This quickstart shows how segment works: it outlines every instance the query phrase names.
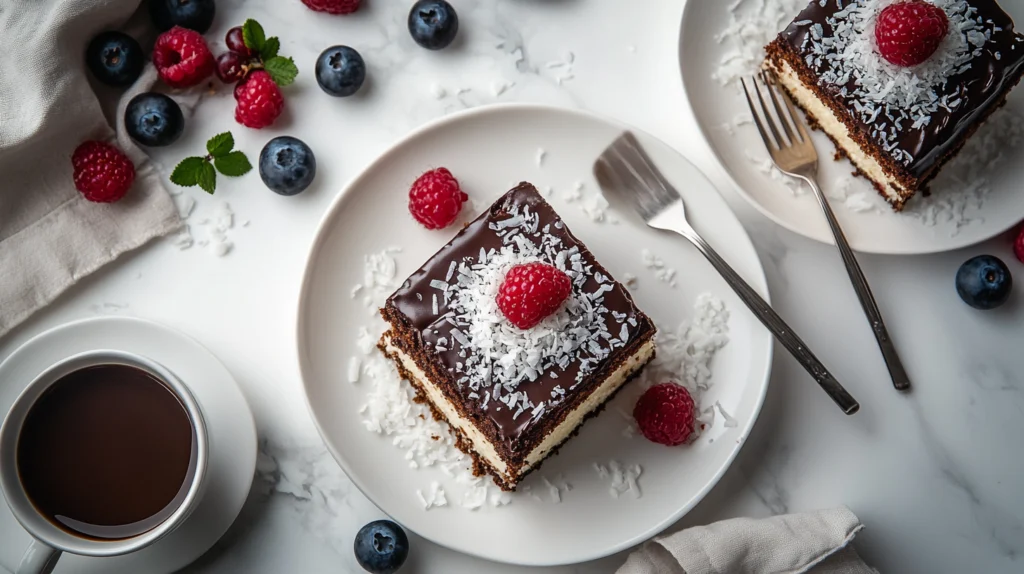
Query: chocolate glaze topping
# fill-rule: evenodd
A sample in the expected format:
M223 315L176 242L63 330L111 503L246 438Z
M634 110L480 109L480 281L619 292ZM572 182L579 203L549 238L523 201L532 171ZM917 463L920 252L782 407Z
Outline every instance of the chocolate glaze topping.
M919 178L927 175L976 123L985 117L990 108L1001 103L1006 91L1016 84L1024 70L1024 37L1014 32L1013 21L994 0L969 0L977 13L993 29L990 40L982 48L982 54L972 59L970 69L949 79L942 93L958 93L964 102L951 112L943 109L933 113L929 124L916 130L906 124L898 135L899 147L911 154L913 160L906 168L913 176ZM780 36L792 51L805 57L811 52L804 47L806 38L816 23L823 27L825 38L833 35L833 29L827 20L841 9L837 0L828 0L823 7L818 0L812 0L809 5ZM821 86L838 99L845 99L838 92L843 86ZM872 130L855 114L851 114L869 135ZM815 72L820 73L827 65L823 63ZM848 6L853 0L845 0L841 5ZM847 87L852 91L854 85L852 80Z
M525 456L543 437L529 431L565 416L579 402L570 399L572 394L588 393L598 386L616 365L635 350L635 342L646 340L654 331L653 322L637 308L628 292L616 281L611 291L604 293L604 305L609 311L598 316L614 332L618 331L618 323L611 315L612 310L637 320L637 328L631 328L630 344L616 349L572 391L579 368L578 360L572 361L564 371L558 370L558 378L551 378L545 372L535 380L521 382L517 390L525 391L533 403L547 402L549 406L540 417L532 417L526 412L516 419L510 409L500 401L490 401L485 409L480 399L468 397L470 389L456 384L459 374L455 372L456 364L466 362L458 353L463 349L452 335L452 325L440 317L449 309L438 296L438 314L434 313L431 295L439 292L430 285L432 280L445 281L452 261L475 263L481 250L501 249L504 241L488 225L508 218L513 207L530 206L530 211L538 215L540 229L551 223L550 234L559 237L567 248L578 246L584 263L609 278L611 274L597 262L592 253L562 224L560 229L554 224L562 220L531 184L522 183L503 196L478 218L469 224L407 280L387 301L404 316L408 327L416 330L427 348L446 371L453 374L446 386L457 388L466 410L478 416L479 422L493 425L493 432L484 432L491 438L497 437L512 455ZM557 404L550 400L555 386L560 386L567 392L566 399ZM596 291L598 284L592 275L581 288L587 292ZM434 347L443 336L449 348L439 352ZM475 353L474 349L467 347L465 353ZM523 440L529 433L531 440Z

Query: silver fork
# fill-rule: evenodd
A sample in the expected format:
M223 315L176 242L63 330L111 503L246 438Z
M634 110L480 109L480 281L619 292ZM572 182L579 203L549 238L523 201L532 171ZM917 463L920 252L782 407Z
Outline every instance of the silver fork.
M782 172L805 181L812 189L827 220L855 291L872 328L895 388L902 391L910 388L910 381L886 328L881 314L867 281L827 199L816 181L818 156L815 148L787 93L775 86L775 77L762 71L760 84L756 77L751 78L752 89L743 79L744 92L755 123L775 164ZM776 114L774 119L761 92L767 91ZM780 96L788 111L788 118L779 102ZM756 100L751 97L751 91L755 94ZM764 126L770 130L771 137Z
M755 315L799 361L821 387L847 415L859 411L859 404L828 371L805 344L758 293L696 232L686 219L685 206L679 193L663 176L631 133L625 132L604 151L594 165L594 171L602 190L614 199L618 198L632 206L649 227L678 233L691 242L716 269Z

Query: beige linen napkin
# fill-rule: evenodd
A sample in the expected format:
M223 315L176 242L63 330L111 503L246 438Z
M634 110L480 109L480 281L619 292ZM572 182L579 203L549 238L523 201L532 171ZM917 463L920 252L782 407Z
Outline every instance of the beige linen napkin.
M108 124L87 77L84 58L86 44L96 33L121 26L139 6L139 0L0 0L0 337L39 308L47 304L72 284L125 252L178 228L181 221L150 160L122 134L120 138ZM90 203L80 196L72 181L71 153L82 141L93 139L113 142L117 136L117 145L130 156L138 172L132 189L122 201L109 205ZM142 78L122 97L126 99L152 85L156 74L150 65Z
M878 574L875 570L866 565L849 544L863 527L856 516L846 507L836 509L781 516L758 520L745 518L727 520L707 526L692 527L669 536L652 540L630 555L617 574L795 574L808 572L815 574Z

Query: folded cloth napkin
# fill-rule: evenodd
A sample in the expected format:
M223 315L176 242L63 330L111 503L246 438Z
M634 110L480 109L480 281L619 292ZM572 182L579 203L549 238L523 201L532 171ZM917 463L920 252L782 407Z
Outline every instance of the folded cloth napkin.
M107 122L98 99L88 80L84 55L89 40L99 32L121 26L139 6L139 0L0 0L0 336L79 280L123 253L180 227L180 219L151 162L121 131L120 138ZM71 154L81 142L92 139L114 142L119 146L136 166L136 180L128 196L114 204L96 204L86 201L73 186ZM156 77L151 67L123 97L119 112L129 97L150 87Z
M846 507L836 509L781 516L758 520L743 518L722 521L708 526L693 527L668 536L652 540L630 555L617 574L780 574L784 573L843 574L878 574L875 570L866 565L849 544L863 527L856 516Z

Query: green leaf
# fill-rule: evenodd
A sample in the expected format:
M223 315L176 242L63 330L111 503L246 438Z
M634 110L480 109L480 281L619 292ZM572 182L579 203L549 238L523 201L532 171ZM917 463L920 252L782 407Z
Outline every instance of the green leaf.
M198 172L197 178L199 186L205 191L210 194L214 193L216 185L216 172L213 165L206 161L203 161L202 167Z
M243 25L243 41L246 47L257 53L262 53L266 41L265 37L265 33L261 25L253 19L247 19Z
M207 142L206 146L209 154L215 158L223 156L229 153L234 148L234 142L232 134L229 132L224 132L213 137Z
M201 157L188 157L181 161L174 169L170 177L171 182L184 187L190 187L199 184L200 173L208 163Z
M266 61L277 57L280 47L280 42L278 37L271 37L266 39L266 41L263 47L260 51L260 56L263 61Z
M233 151L221 157L214 158L214 164L217 170L223 175L235 177L243 175L251 171L252 167L249 161L243 152L239 151Z
M279 56L264 61L264 67L271 78L278 86L287 86L293 82L298 73L298 70L292 58L287 58Z

